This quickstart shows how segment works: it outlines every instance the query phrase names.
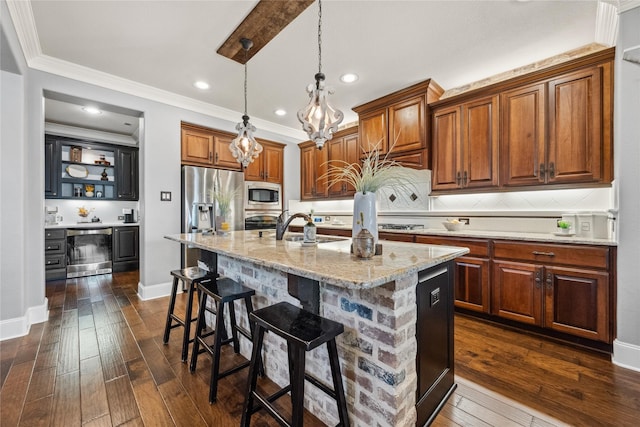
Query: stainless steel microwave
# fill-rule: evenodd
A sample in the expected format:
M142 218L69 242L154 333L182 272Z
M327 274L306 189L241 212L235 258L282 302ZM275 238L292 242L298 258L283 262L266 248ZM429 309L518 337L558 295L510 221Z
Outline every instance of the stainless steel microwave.
M272 183L248 181L245 184L245 209L266 209L277 210L281 209L281 185Z

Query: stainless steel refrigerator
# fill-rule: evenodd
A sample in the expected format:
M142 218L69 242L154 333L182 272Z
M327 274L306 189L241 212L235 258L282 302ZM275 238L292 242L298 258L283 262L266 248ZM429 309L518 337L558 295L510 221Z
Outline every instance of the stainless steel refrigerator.
M243 215L244 203L244 176L242 172L229 171L202 167L182 166L182 223L181 232L186 233L217 231L215 218L219 215L219 207L215 200L214 194L218 191L235 192L230 211L225 220L229 225L230 230L244 230L244 219ZM183 268L197 265L197 261L200 257L199 250L195 248L189 248L183 245L182 262Z

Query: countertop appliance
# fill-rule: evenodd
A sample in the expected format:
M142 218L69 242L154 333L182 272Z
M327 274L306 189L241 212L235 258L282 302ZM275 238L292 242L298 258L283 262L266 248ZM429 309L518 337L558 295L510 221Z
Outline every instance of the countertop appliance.
M219 208L213 195L218 191L229 192L235 192L230 209L230 213L225 220L229 225L230 230L244 230L244 176L243 172L229 171L202 167L182 166L182 192L181 203L182 221L181 232L185 233L200 232L210 232L215 230L216 224L215 218L219 215ZM182 263L183 268L197 265L197 261L200 257L199 250L183 244Z

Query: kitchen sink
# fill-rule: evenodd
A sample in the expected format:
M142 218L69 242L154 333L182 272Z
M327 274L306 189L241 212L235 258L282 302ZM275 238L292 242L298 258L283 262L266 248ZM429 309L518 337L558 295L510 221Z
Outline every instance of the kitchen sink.
M347 237L320 235L316 235L316 243L326 243L330 242L343 241L348 239ZM302 243L304 240L303 234L290 234L285 235L284 240L292 242L298 242Z

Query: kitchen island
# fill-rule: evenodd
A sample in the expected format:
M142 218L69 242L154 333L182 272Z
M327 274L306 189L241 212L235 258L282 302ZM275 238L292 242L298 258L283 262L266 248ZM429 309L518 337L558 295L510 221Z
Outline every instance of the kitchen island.
M254 306L258 308L284 301L299 305L345 325L345 332L337 339L342 373L345 378L345 390L352 425L410 426L426 424L432 418L454 388L453 375L453 279L452 260L468 252L465 248L395 242L384 242L383 254L368 260L359 259L350 253L350 239L340 239L309 246L293 241L276 241L272 232L237 231L224 235L183 234L164 236L168 239L201 249L201 262L209 268L256 290ZM264 362L267 376L280 385L288 384L287 356L282 349L283 340L268 333L265 339ZM330 426L337 423L335 402L307 382L304 406ZM330 384L326 350L319 348L311 352L307 359L308 371ZM250 343L242 342L241 351L246 358L250 357ZM242 305L237 305L242 321L246 322Z

